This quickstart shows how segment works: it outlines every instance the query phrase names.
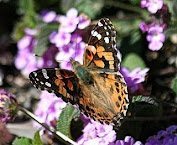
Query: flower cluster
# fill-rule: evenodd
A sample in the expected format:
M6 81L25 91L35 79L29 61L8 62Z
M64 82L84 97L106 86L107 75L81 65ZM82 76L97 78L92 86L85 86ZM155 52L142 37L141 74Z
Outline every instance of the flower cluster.
M54 127L57 125L55 124L58 119L59 116L62 111L62 109L66 107L66 103L60 98L56 97L56 95L49 93L46 91L42 91L40 98L40 100L38 104L37 109L35 111L35 115L37 115L41 120L42 121L46 123L46 124ZM36 123L36 124L33 125L38 126L40 125Z
M22 74L27 75L32 71L40 68L49 67L54 67L57 65L56 61L61 61L60 66L62 68L66 68L71 69L69 60L71 57L81 62L83 55L85 44L82 40L81 34L84 32L82 30L90 24L90 20L86 15L82 14L78 16L78 13L76 9L72 8L67 12L66 16L60 15L60 16L55 13L56 12L50 11L43 11L41 15L42 20L46 23L57 23L61 24L57 32L52 32L49 37L49 42L51 43L48 48L41 57L37 60L35 56L34 55L34 49L37 42L36 38L35 38L40 32L40 30L36 29L32 29L26 28L25 30L25 34L26 34L23 38L18 41L17 45L18 49L18 53L15 59L15 64L16 68L22 71Z
M165 130L162 130L157 133L158 134L150 137L149 137L145 145L163 145L161 144L166 145L176 145L177 143L177 133L176 135L177 131L177 125L173 125L169 127Z
M12 95L12 94L4 92L6 91L4 90L0 90L0 119L2 119L2 122L12 121L15 117L17 113L17 105L18 105L17 101Z
M40 68L47 67L57 66L56 65L56 63L53 57L57 52L58 51L56 47L54 46L50 46L39 60L37 60L34 54L34 49L36 42L35 36L39 33L38 30L34 29L32 29L26 28L25 31L26 35L21 39L18 41L17 45L18 49L18 53L15 59L15 65L17 69L21 70L22 74L26 76L28 76L28 75L30 72Z
M78 144L87 145L97 144L102 145L108 145L116 140L116 133L113 129L113 126L111 125L107 125L105 124L103 125L97 122L91 120L85 127L83 130L83 135L79 138L77 142Z
M146 75L149 70L148 68L141 70L141 68L137 68L130 72L128 68L121 68L120 71L124 77L127 84L129 90L131 94L133 94L138 91L143 90L143 86L142 86L141 82L144 82L145 78Z
M57 62L62 60L61 64L60 62L60 67L63 68L71 69L71 64L70 66L69 60L71 57L78 61L82 63L83 53L85 48L85 44L82 39L81 34L82 31L81 30L85 28L90 24L90 20L86 15L82 14L78 16L78 12L76 9L72 8L67 12L66 16L59 16L59 21L61 25L60 26L57 32L53 32L50 36L50 42L54 44L55 44L56 47L58 47L59 51L56 57Z
M150 19L150 23L148 24L145 23L147 22L142 21L139 26L141 30L143 33L147 33L147 37L146 38L149 43L148 47L150 50L157 51L161 49L165 40L165 34L163 32L166 27L167 23L166 17L168 13L167 11L167 7L163 2L162 0L142 0L141 2L141 6L142 8L147 7L147 9L154 15L151 15Z
M144 21L140 23L140 28L142 31L143 32L147 32L147 36L146 38L149 43L148 47L149 47L150 50L157 51L161 49L163 45L163 43L165 40L165 34L163 32L164 27L159 25L160 24L151 25L153 24L147 25Z

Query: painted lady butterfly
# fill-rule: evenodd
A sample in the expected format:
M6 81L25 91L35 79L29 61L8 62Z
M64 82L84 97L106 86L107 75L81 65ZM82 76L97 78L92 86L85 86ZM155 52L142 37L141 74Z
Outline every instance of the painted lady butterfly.
M50 92L55 93L57 97L62 97L63 100L72 104L77 104L82 113L91 118L101 123L112 124L117 125L121 119L125 116L128 108L129 102L128 95L127 86L123 77L119 71L120 60L117 56L116 43L116 32L114 27L109 19L103 17L98 23L92 31L84 54L83 66L78 62L71 59L70 61L75 72L67 70L56 68L50 68L37 70L30 73L29 77L35 87Z

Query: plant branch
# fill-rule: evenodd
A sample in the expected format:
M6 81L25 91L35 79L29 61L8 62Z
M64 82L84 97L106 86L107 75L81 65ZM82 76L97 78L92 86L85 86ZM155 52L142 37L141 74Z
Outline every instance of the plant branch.
M105 4L111 6L116 7L127 10L139 13L140 15L141 13L141 15L145 20L149 18L149 13L145 10L139 7L125 3L121 3L123 2L108 0L110 1L105 1Z
M58 131L56 131L48 126L48 125L44 123L36 116L32 113L26 109L20 106L19 107L18 106L19 110L26 114L26 115L37 122L47 130L51 132L54 136L55 137L62 142L67 145L71 145L70 144L74 145L78 145L78 144L60 132Z

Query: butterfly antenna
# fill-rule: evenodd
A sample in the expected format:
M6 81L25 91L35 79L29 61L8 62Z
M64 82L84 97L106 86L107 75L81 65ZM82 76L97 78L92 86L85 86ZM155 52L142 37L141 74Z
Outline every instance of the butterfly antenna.
M61 62L65 62L68 63L70 61L60 60L56 60L56 62L61 63Z
M78 48L78 42L77 44L78 37L77 37L75 42L76 44L74 55L74 60L76 57L76 52Z

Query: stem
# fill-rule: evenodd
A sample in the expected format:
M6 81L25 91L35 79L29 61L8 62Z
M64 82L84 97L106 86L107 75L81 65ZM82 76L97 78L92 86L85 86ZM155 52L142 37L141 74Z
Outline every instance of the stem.
M32 113L26 109L20 106L17 108L24 113L29 117L37 122L47 130L51 132L54 136L55 137L60 141L65 144L68 145L72 144L73 145L78 145L78 144L60 132L58 131L56 131L48 126L48 125L44 123L36 116Z
M173 115L175 116L164 116L150 117L139 117L125 118L126 121L158 121L169 120L173 120L173 119L177 120L177 115Z

